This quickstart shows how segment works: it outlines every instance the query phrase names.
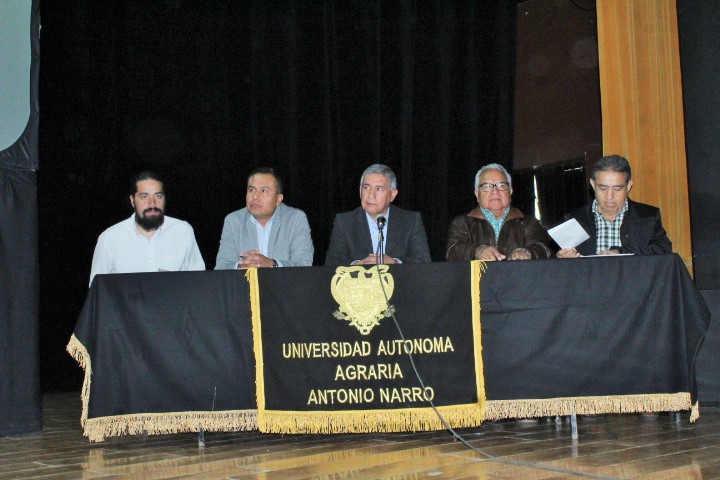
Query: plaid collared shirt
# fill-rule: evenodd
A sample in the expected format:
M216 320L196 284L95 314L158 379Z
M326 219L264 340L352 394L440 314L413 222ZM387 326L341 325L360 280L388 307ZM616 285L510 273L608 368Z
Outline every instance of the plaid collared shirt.
M614 246L622 246L620 234L620 229L624 216L628 209L628 202L626 198L624 206L614 221L610 222L605 219L598 208L596 199L593 201L592 210L595 216L596 236L596 254L603 250L607 250Z

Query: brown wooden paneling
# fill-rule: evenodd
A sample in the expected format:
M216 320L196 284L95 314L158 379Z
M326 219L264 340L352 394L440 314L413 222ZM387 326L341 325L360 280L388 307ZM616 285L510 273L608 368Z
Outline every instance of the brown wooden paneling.
M634 186L630 196L635 200L657 206L661 209L664 223L674 247L692 273L692 265L687 172L676 4L675 0L603 0L597 2L603 142L604 154L621 154L629 159L633 169Z

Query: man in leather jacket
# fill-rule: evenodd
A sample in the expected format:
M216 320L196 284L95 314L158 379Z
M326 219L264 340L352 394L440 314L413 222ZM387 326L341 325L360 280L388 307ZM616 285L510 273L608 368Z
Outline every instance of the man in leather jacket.
M526 216L518 209L510 206L512 190L511 178L505 168L495 163L482 167L475 176L475 195L479 205L465 215L461 215L453 219L450 226L446 251L446 261L465 261L477 259L488 261L503 260L519 260L545 258L550 258L553 253L553 243L543 226L534 217Z

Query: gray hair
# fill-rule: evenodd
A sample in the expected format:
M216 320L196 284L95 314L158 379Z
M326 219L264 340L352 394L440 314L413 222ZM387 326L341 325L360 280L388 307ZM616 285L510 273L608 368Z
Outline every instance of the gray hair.
M479 181L482 174L489 170L496 170L501 172L506 177L510 190L512 187L512 183L511 176L503 166L497 163L492 163L484 166L476 173L474 185L474 189L480 188Z
M390 182L390 188L393 190L397 189L397 180L395 174L390 167L382 164L374 164L365 169L361 177L360 188L363 185L366 175L371 174L380 174L388 178Z
M596 180L597 173L604 171L613 171L619 173L624 173L626 178L626 182L631 181L631 169L627 159L619 155L602 156L594 165L591 172L591 179Z

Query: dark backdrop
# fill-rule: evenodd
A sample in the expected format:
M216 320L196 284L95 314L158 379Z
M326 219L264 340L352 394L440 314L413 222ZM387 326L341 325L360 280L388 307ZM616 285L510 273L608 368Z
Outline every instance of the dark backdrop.
M678 24L680 45L687 152L694 268L697 285L702 290L720 290L720 213L720 193L718 189L718 166L720 162L720 32L716 27L720 21L720 3L710 0L678 0Z
M364 167L377 162L390 165L399 176L398 205L422 212L434 261L442 259L449 219L473 207L472 185L474 172L485 163L497 161L511 167L515 3L500 0L467 2L363 1L286 2L220 0L204 1L67 0L41 3L42 41L39 202L40 214L40 295L44 390L76 388L80 385L80 370L64 351L84 299L95 240L104 229L131 214L126 198L128 177L147 166L167 174L168 214L191 222L208 269L214 266L224 215L243 206L246 175L254 166L271 165L285 178L285 202L308 212L316 252L315 263L322 263L335 213L357 207L359 178Z
M514 168L522 170L573 161L586 155L590 151L600 151L602 147L602 121L600 99L599 65L595 0L556 1L552 0L527 0L517 4L517 27L514 111ZM545 223L554 224L558 215L568 211L555 210L548 204L546 209L557 215L542 216ZM561 185L567 183L566 175L558 175L552 180ZM562 202L562 198L558 195L551 201Z
M688 167L693 258L693 262L696 284L703 294L713 314L705 341L697 361L699 396L701 402L720 403L720 376L717 369L720 364L720 216L720 195L718 191L718 174L720 163L720 31L716 28L720 21L720 2L709 0L678 0L678 23L681 59Z

